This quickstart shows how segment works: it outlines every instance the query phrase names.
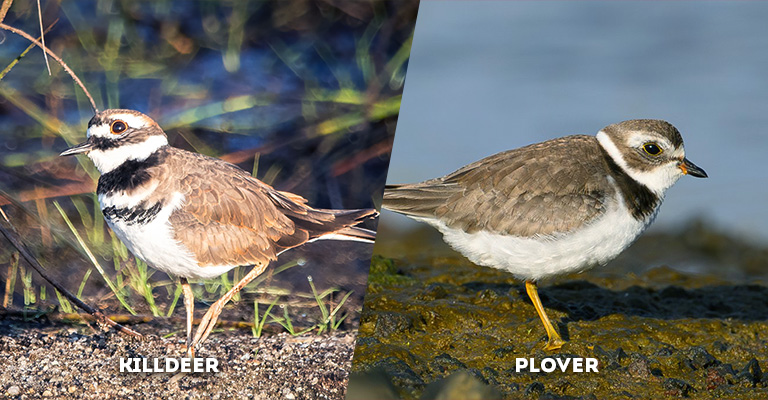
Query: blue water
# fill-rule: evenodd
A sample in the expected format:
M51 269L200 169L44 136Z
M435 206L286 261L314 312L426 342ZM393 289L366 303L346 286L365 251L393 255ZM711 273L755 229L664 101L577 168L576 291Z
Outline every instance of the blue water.
M719 228L762 242L768 241L768 179L768 17L768 2L440 2L426 1L421 3L387 183L413 182L449 173L461 166L495 152L574 133L593 134L610 123L633 118L657 118L669 120L679 128L685 140L687 157L709 172L709 180L684 177L669 192L653 229L674 228L694 217L701 217ZM383 222L398 223L405 219L386 214Z
M371 103L399 95L403 86L396 83L381 85L377 79L388 80L387 64L411 35L415 14L412 6L371 10L349 19L341 8L319 8L303 2L203 2L169 1L147 3L70 1L43 6L43 25L59 21L46 36L46 44L61 56L90 89L98 108L132 108L152 116L169 134L172 145L218 156L245 150L259 151L259 177L272 170L269 180L279 188L303 194L314 206L332 208L372 206L374 193L380 193L388 162L387 156L354 158L363 151L388 145L394 130L376 119L327 136L315 134L319 123L366 112L368 106L332 99L335 94L369 93ZM0 81L0 189L16 194L32 190L35 185L56 188L76 164L75 158L61 159L57 155L68 146L85 139L85 126L93 114L86 102L75 100L82 93L51 59L53 76L47 76L42 50L33 49ZM3 22L37 36L39 22L34 8L16 4ZM0 70L10 63L30 44L22 38L0 30ZM56 127L42 125L34 116L35 110L66 123L72 133L66 142ZM251 172L253 156L238 159L240 166ZM352 170L339 174L332 169L343 163ZM233 14L243 18L242 33L234 21ZM254 99L252 107L235 100L245 97ZM326 93L330 100L321 100L317 92Z

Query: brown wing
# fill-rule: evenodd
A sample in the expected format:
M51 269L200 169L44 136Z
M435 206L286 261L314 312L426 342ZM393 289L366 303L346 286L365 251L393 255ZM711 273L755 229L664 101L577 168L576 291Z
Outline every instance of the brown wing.
M404 214L417 217L438 218L451 227L472 233L481 230L524 237L570 231L590 221L602 211L615 192L605 176L605 156L595 138L588 136L572 136L553 140L497 154L466 166L449 175L419 183L389 186L385 189L383 207Z
M282 251L302 244L318 236L359 223L373 210L316 210L306 206L306 200L297 195L278 191L254 178L238 167L220 160L168 147L169 154L164 167L187 173L178 181L166 183L184 195L184 204L170 216L170 221L176 228L175 237L194 253L201 266L214 265L246 265L270 262Z

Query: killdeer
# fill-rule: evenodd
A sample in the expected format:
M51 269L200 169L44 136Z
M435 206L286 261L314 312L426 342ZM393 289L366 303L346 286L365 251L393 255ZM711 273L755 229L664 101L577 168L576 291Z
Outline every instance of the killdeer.
M594 137L582 135L563 137L496 154L466 166L446 176L418 183L385 186L383 207L431 225L441 232L446 242L476 264L506 270L525 282L526 290L548 334L547 350L557 350L565 343L548 318L539 298L536 283L540 279L572 272L578 272L611 260L631 244L654 220L667 190L683 175L707 177L705 171L686 159L681 135L673 125L661 120L642 119L626 121L607 126Z
M378 213L371 209L335 210L311 208L300 195L276 190L236 166L220 160L169 146L166 134L154 120L134 110L114 109L97 113L89 122L86 141L62 152L61 156L86 153L101 173L97 187L97 194L105 220L116 235L134 255L156 269L180 278L187 315L187 355L193 358L195 350L210 334L224 305L247 284L265 270L270 261L286 250L320 239L354 240L372 242L375 237L375 232L354 226ZM193 338L192 331L194 300L188 278L206 279L216 277L236 267L253 264L253 269L236 285L211 306L203 318Z

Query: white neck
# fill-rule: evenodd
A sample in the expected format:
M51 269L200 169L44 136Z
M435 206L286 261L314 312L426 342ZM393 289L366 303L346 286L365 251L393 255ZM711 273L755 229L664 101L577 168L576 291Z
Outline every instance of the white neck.
M596 136L599 143L602 147L619 167L628 174L631 178L647 187L662 199L666 190L670 187L682 176L682 172L677 166L675 162L671 162L667 164L663 164L649 171L642 171L633 169L628 165L619 149L610 137L601 130Z
M106 150L93 150L88 153L89 158L93 161L98 170L103 174L110 172L128 160L134 160L141 161L146 159L159 148L168 144L167 136L159 135L149 136L145 141L139 143L129 144Z

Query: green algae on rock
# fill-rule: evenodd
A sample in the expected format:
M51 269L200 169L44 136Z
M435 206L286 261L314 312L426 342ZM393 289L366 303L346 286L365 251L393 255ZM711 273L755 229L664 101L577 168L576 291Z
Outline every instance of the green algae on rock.
M768 316L768 287L751 284L734 284L713 275L690 275L665 267L651 268L638 275L583 274L567 277L550 286L541 286L542 301L568 342L559 352L549 353L541 349L545 334L530 303L525 296L523 284L501 271L478 267L459 257L420 258L418 262L374 257L369 280L377 287L366 295L353 367L359 373L375 370L387 377L403 399L426 396L426 388L453 374L466 373L502 394L503 398L652 398L689 397L705 399L724 398L768 398L768 375L762 371L768 364L768 337L765 327ZM599 372L586 374L556 372L550 373L515 372L516 357L541 359L548 357L591 357L599 360Z

